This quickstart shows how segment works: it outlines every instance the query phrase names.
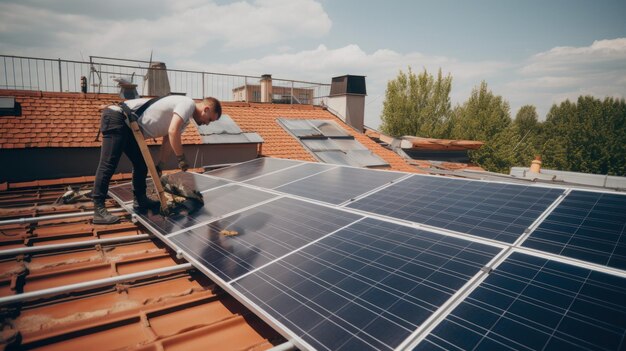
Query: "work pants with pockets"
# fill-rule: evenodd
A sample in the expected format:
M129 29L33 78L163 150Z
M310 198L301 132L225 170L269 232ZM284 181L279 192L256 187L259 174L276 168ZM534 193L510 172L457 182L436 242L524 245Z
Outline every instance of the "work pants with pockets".
M134 194L140 196L146 194L146 185L147 167L144 160L138 145L129 126L125 123L125 116L120 112L107 108L102 112L100 129L102 136L102 142L100 160L96 174L92 196L95 202L104 201L107 195L110 181L117 167L122 154L126 154L133 166L132 177L132 185Z

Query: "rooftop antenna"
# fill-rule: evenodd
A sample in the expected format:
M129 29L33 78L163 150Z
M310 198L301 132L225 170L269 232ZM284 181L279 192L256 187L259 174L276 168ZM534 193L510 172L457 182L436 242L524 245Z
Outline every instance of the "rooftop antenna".
M143 78L143 80L142 95L146 96L145 95L145 88L146 82L148 78L148 73L151 65L153 53L153 52L152 48L151 51L148 68L146 71L146 73Z

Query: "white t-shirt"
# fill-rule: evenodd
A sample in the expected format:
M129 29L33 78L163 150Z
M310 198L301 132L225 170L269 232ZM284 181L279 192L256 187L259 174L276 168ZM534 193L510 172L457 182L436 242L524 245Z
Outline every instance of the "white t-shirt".
M195 108L195 102L189 97L177 95L173 95L162 98L153 104L139 117L138 122L140 128L145 138L151 138L164 136L168 135L169 126L175 113L183 119L183 124L180 131L182 133L192 118ZM124 101L126 105L133 110L136 110L151 98L141 98Z

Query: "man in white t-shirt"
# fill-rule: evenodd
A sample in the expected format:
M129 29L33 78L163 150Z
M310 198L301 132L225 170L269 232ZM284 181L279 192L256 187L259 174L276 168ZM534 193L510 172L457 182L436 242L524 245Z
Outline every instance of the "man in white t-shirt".
M159 207L159 202L148 198L146 194L146 184L147 168L139 148L120 106L112 105L103 110L101 120L102 143L100 160L94 183L94 187L92 195L94 203L94 224L111 224L119 222L119 217L109 214L104 204L108 191L110 180L116 169L122 153L126 154L133 166L132 182L134 198L133 207L138 210L150 208L154 209ZM210 97L197 102L188 97L171 95L161 98L152 104L139 116L138 123L145 138L163 137L163 142L160 149L158 167L162 168L163 162L174 152L178 161L178 167L185 172L189 167L184 155L181 139L181 134L192 118L199 125L207 124L220 118L222 112L220 103L217 99ZM136 111L150 99L146 98L128 100L124 102L131 110Z

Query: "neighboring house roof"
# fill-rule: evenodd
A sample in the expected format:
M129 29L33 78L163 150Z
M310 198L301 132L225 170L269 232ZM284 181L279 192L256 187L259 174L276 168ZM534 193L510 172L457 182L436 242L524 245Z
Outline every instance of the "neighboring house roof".
M4 327L0 341L0 349L24 349L41 348L59 350L98 349L150 349L169 350L174 349L197 350L265 350L285 341L278 334L238 302L216 286L201 273L194 270L184 270L87 289L76 289L71 292L3 306L0 314ZM0 297L4 297L82 282L175 266L185 262L176 259L176 254L157 240L147 236L148 231L140 225L132 223L128 212L115 213L123 217L121 224L92 226L90 213L78 217L43 220L32 223L18 223L6 224L6 220L91 211L91 200L61 205L53 203L67 190L64 184L89 187L91 183L78 183L81 179L55 179L56 185L14 184L0 192L0 251L38 247L59 244L74 244L88 240L101 240L131 237L130 241L61 249L38 253L25 253L0 256Z
M93 94L0 90L0 96L14 96L22 109L22 115L15 117L10 116L0 117L0 149L44 148L49 147L99 147L101 143L101 137L96 141L100 123L100 112L103 107L121 102L119 96L110 94ZM201 138L194 123L190 123L183 134L183 144L202 144ZM154 144L153 139L148 139L148 144Z
M408 172L420 172L395 153L379 145L365 135L356 131L330 112L320 107L308 105L292 105L248 103L222 102L223 112L229 115L242 129L256 131L264 140L262 151L263 156L296 159L307 161L316 161L312 154L303 147L298 140L291 135L277 122L277 118L294 119L332 119L363 145L387 162L391 169Z
M391 137L371 128L366 128L365 135L393 150L406 162L424 173L441 174L438 170L452 171L465 169L477 171L485 171L481 167L471 163L453 162L444 159L439 161L432 160L416 159L411 158L417 152L441 152L444 154L451 152L460 152L466 155L469 150L477 150L485 144L481 141L461 140L440 139L405 136L398 138ZM464 177L464 175L451 173L444 173L450 175Z
M99 147L102 139L96 140L99 128L100 110L105 106L120 102L119 96L110 94L59 93L10 90L0 90L0 96L14 96L22 108L22 116L13 116L0 117L0 149L13 149L59 147ZM308 105L293 105L250 103L222 102L223 114L229 115L239 126L243 132L257 132L264 141L262 152L264 156L297 159L308 161L317 161L300 143L280 126L276 120L280 118L297 119L331 119L335 121L358 141L388 163L392 169L410 172L420 172L406 163L402 158L393 152L382 147L363 134L356 131L325 109ZM202 137L194 123L190 123L183 134L183 144L202 144ZM155 144L154 139L147 139L148 144ZM160 144L160 138L156 138L156 144Z

